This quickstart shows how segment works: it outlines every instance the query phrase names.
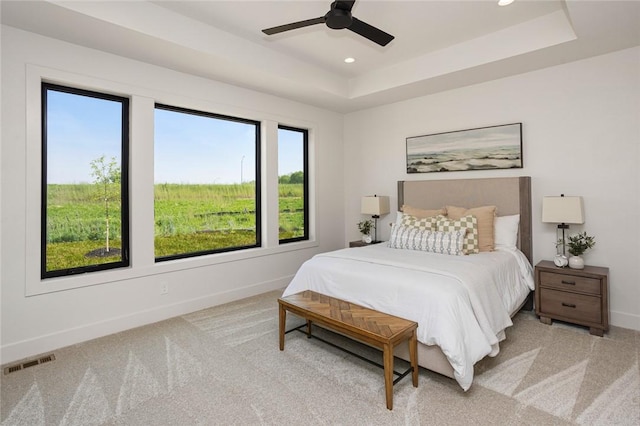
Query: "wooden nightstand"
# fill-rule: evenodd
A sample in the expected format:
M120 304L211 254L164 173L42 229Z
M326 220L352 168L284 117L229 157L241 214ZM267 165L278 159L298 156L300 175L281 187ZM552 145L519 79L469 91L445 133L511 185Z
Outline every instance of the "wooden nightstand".
M374 244L378 244L382 242L383 241L379 241L370 243L366 243L360 240L355 240L357 241L353 241L349 242L349 246L350 248L357 247L362 247Z
M564 321L589 327L590 334L603 336L604 331L609 330L609 318L608 283L609 269L605 267L586 266L581 270L566 268L557 268L552 261L540 261L535 268L535 295L536 313L540 318L540 322L551 325L553 319Z

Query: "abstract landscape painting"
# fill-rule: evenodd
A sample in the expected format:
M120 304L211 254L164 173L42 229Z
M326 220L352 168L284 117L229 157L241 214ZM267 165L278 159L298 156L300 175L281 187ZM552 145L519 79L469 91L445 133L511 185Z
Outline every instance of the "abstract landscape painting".
M426 135L407 138L407 173L419 173L452 171L483 170L523 168L522 155L522 123L511 124Z

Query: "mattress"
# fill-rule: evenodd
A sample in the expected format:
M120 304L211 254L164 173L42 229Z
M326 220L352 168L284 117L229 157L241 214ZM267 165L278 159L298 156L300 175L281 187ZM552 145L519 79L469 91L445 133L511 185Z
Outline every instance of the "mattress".
M517 249L496 251L464 256L455 256L389 248L384 243L364 247L344 249L317 255L303 264L284 292L285 296L309 289L383 312L418 322L418 340L424 345L438 345L454 369L454 377L464 390L469 389L473 380L473 365L486 356L496 356L499 351L499 342L505 338L505 329L512 325L510 314L520 306L534 286L532 268L525 256Z

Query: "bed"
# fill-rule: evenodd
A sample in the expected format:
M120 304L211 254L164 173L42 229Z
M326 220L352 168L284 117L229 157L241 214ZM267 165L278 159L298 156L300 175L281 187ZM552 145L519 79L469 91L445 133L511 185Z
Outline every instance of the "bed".
M414 181L398 181L398 211L405 205L405 216L400 212L393 228L389 242L357 248L344 249L317 255L303 264L285 290L283 297L308 289L418 322L418 358L420 366L452 378L466 391L472 385L474 364L486 356L497 356L500 342L505 338L505 330L512 325L511 317L525 305L531 310L533 283L532 262L530 177L503 178ZM400 231L409 229L424 237L413 225L407 229L400 222L408 217L406 211L439 210L448 205L453 217L455 207L495 206L497 216L495 233L504 229L503 223L510 222L513 242L507 245L496 242L495 250L463 255L435 253L427 249L399 249ZM429 237L456 239L457 248L470 233L458 232L432 232ZM400 346L395 355L408 360L408 350ZM446 217L438 216L437 220L447 222ZM473 215L474 228L479 227ZM511 220L517 216L517 223Z

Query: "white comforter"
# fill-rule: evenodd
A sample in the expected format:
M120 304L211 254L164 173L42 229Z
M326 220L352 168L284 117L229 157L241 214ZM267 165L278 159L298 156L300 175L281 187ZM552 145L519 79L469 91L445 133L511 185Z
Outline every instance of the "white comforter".
M521 304L528 292L534 288L531 265L520 251L508 250L464 256L454 256L388 248L383 243L360 248L350 248L317 255L303 264L282 295L286 296L308 289L418 322L418 340L427 345L438 345L453 366L455 379L465 391L470 388L473 378L473 365L487 355L494 356L499 352L498 343L504 339L504 329L512 324L509 314Z

